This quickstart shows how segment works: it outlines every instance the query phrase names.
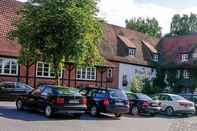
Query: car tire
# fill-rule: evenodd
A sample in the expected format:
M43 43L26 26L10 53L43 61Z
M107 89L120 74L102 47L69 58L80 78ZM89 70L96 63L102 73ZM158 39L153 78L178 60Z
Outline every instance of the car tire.
M91 116L95 117L99 115L99 112L97 107L96 106L92 106L90 109L90 112Z
M133 106L131 110L131 114L135 116L138 115L139 115L139 110L137 106Z
M53 110L51 106L49 105L47 105L44 110L44 112L45 116L49 118L53 116Z
M17 111L23 111L24 109L24 105L21 99L19 99L16 101L16 105Z
M119 113L115 113L115 117L118 118L119 118L123 115Z
M173 116L174 114L174 109L172 107L168 107L165 109L165 113L169 116Z

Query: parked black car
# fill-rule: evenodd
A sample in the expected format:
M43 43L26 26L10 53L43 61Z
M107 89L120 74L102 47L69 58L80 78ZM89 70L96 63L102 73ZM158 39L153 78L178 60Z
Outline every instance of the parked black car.
M17 97L21 95L27 94L33 90L34 89L30 86L23 83L15 82L1 82L0 85L0 100L4 100L11 101L16 100Z
M128 100L129 98L130 108L130 114L134 115L145 114L149 114L153 116L158 113L159 113L161 108L158 103L154 102L150 97L144 94L140 93L135 93L127 92Z
M28 108L40 111L44 113L46 117L50 117L54 115L55 114L67 114L69 113L79 117L81 114L85 113L85 112L87 108L86 103L87 105L87 99L79 93L79 90L75 88L72 88L60 87L52 85L44 85L40 86L27 95L20 96L17 100L16 102L17 110L22 110L26 108Z
M128 113L129 111L129 104L128 99L124 91L117 89L109 89L91 88L84 88L80 90L80 93L87 97L88 105L87 103L88 108L88 112L93 116L97 116L101 113L110 113L115 114L116 117L122 117L120 116L124 113Z
M190 101L194 102L196 111L196 115L197 113L197 94L179 94L182 96L186 99Z

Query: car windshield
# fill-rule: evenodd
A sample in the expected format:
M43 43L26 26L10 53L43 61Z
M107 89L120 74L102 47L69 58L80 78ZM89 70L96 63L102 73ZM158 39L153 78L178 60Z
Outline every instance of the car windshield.
M171 96L173 100L185 100L185 98L181 96L177 95L173 95Z
M148 96L144 94L138 93L140 94L137 94L138 99L148 100L152 100L153 99Z
M122 90L110 90L109 93L110 97L113 98L117 98L126 99L127 100L128 99L125 92Z
M74 88L57 88L57 91L59 95L71 95L80 96L79 90Z

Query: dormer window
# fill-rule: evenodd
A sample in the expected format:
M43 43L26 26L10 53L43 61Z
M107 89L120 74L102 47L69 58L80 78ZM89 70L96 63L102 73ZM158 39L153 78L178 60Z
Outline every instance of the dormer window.
M189 54L187 53L185 53L181 55L181 61L183 62L187 62L189 59Z
M190 72L189 74L188 70L184 70L183 73L183 78L185 79L189 79L190 77Z
M129 51L129 56L134 56L135 58L136 50L137 49L131 48L130 48Z
M153 54L153 60L154 62L158 62L159 58L158 54Z

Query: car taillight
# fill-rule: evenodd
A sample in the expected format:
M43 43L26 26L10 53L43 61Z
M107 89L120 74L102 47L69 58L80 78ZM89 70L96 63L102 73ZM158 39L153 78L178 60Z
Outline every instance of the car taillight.
M64 98L57 98L56 100L56 104L60 105L64 105Z
M103 104L105 107L109 105L109 100L108 99L104 99Z
M179 105L182 106L186 107L189 106L193 106L193 104L184 102L179 102Z
M81 101L82 106L83 105L87 105L87 99L85 98L84 97Z
M150 103L146 101L144 101L142 105L144 107L142 108L146 108L149 107Z

